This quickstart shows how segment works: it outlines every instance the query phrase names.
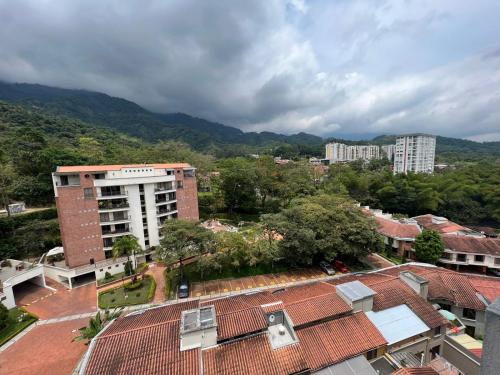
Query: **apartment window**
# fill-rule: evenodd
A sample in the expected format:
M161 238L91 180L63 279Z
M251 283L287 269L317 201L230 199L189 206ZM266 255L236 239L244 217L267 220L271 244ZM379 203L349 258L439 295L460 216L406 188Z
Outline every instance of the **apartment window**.
M467 319L474 320L476 319L476 311L472 309L464 308L463 309L463 317Z
M176 181L177 190L178 189L182 189L183 187L183 181Z
M68 176L63 176L65 175L61 176L60 177L60 184L61 186L65 186L69 185L69 183Z
M465 331L466 334L472 337L475 337L475 327L473 326L466 326Z
M484 255L475 255L474 259L476 263L477 262L483 263L484 261Z
M184 170L183 173L184 177L189 177L187 178L195 177L195 170L193 169L189 169L191 170Z
M377 357L377 349L375 349L368 351L366 354L366 356L367 360L371 360Z
M93 199L94 197L93 189L91 188L84 188L84 199L90 200L88 199Z
M466 254L457 254L456 257L456 261L461 262L465 262L466 260Z
M435 328L434 329L434 336L439 336L441 333L441 327L439 326Z
M445 252L444 252L441 257L442 259L446 259L450 260L451 258L451 253Z
M110 266L106 269L111 270L112 267Z
M96 179L103 179L105 178L105 174L101 173L102 174L93 174L93 178Z
M500 258L495 258L494 264L496 265L500 265Z

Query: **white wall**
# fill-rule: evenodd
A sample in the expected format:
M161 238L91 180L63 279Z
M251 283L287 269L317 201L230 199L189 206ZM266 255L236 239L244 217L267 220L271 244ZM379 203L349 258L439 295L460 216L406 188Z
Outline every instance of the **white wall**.
M137 238L140 245L143 250L145 247L143 230L142 217L139 188L139 185L132 185L127 187L129 207L130 206L129 214L131 218L131 226L133 235Z
M144 185L146 208L147 221L148 225L148 230L150 246L155 246L159 245L158 223L157 222L156 211L155 184L149 184Z

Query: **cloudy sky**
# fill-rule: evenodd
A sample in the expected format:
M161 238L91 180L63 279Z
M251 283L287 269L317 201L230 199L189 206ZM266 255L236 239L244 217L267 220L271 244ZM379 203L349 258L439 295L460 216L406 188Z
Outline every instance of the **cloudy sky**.
M95 90L134 101L148 109L159 112L183 112L253 131L269 130L288 134L303 131L323 136L336 135L356 138L374 135L417 131L478 140L500 140L500 0L313 0L309 1L165 0L70 0L0 0L0 80Z

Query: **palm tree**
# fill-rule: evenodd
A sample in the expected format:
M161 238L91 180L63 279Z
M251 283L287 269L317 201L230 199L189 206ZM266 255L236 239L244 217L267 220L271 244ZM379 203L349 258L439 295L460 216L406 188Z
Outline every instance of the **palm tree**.
M104 312L104 316L101 316L101 312L99 311L94 318L91 318L88 326L79 329L80 335L75 337L72 341L80 341L87 340L87 344L103 329L106 323L120 316L123 308L115 309L110 312L107 308Z
M137 267L136 259L134 255L144 253L138 242L137 238L132 235L126 235L117 239L113 245L112 250L113 258L115 259L122 256L127 256L127 259L130 263L130 256L133 256L134 262L134 271Z

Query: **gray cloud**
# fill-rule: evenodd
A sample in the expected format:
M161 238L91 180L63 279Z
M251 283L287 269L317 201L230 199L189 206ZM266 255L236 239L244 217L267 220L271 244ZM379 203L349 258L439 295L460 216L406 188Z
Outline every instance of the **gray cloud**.
M460 4L455 1L373 1L244 1L97 1L76 1L0 0L0 79L100 91L132 100L149 109L160 112L180 111L240 127L245 130L270 130L285 133L305 131L321 135L390 133L421 130L438 134L482 140L500 137L500 58L497 36L500 31L495 15L500 12L500 4L494 0Z

